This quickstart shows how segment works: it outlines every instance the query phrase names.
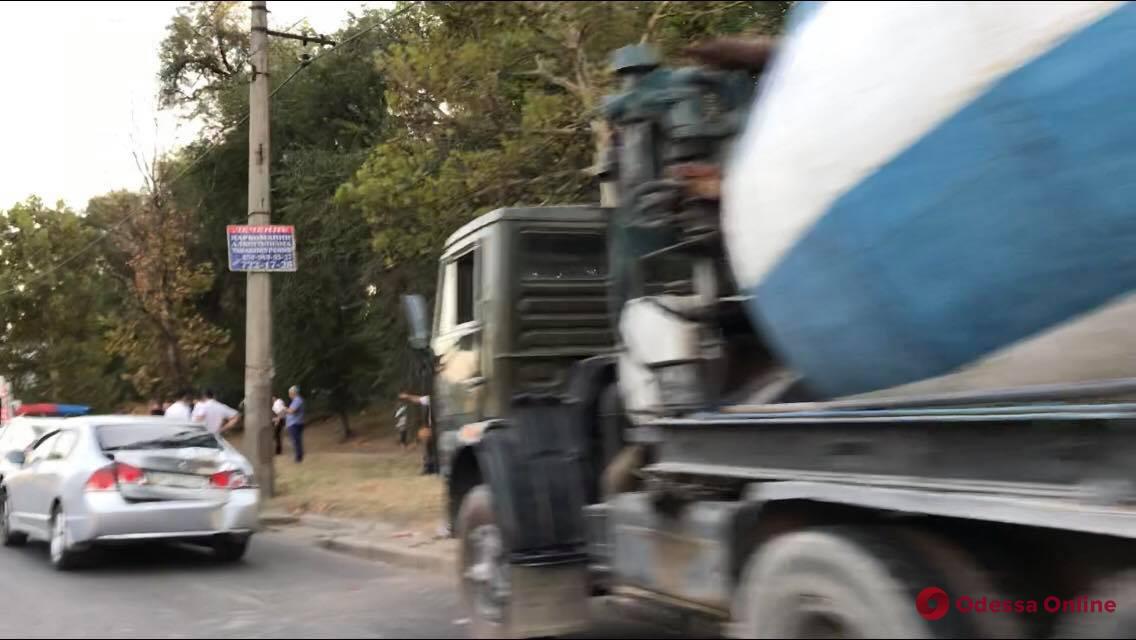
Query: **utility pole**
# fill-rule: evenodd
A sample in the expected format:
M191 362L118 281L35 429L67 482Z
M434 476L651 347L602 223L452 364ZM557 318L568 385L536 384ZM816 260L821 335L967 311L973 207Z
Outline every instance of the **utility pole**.
M274 463L271 423L272 332L271 273L251 271L247 275L245 393L245 450L253 462L255 475L264 497L274 496ZM248 225L268 225L270 221L270 91L267 6L265 0L252 0L251 5L251 29L250 38L252 74L250 89Z

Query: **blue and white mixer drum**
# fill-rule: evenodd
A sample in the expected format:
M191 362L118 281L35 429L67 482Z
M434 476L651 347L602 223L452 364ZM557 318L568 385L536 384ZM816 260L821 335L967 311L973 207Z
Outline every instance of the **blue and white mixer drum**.
M798 7L729 166L723 192L723 222L731 266L749 300L748 312L776 351L820 396L957 391L1104 380L1136 376L1136 6L1112 2L923 2L919 3L810 3Z

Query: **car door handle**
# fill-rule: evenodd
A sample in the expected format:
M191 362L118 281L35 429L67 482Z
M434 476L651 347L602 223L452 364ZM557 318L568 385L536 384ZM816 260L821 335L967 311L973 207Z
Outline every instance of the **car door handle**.
M479 387L485 384L486 380L482 375L477 377L471 378L463 381L463 383L467 389L471 389Z

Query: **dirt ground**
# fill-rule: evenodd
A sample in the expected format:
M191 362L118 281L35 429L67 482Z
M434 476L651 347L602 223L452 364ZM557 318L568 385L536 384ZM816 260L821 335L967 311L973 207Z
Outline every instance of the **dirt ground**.
M422 448L399 448L391 411L386 413L374 411L351 417L354 437L344 442L341 438L339 422L334 418L320 420L306 426L304 436L305 459L299 465L293 461L291 446L286 434L283 454L276 457L277 495L270 502L271 507L295 513L315 513L324 515L378 519L401 526L435 526L441 522L443 505L443 485L438 475L420 475ZM242 434L234 433L231 439L239 446Z

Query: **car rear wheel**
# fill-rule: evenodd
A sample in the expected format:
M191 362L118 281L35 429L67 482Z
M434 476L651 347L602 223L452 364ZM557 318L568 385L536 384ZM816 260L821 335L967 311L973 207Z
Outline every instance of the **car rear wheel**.
M0 494L0 541L5 546L18 546L23 545L27 540L27 536L25 532L13 531L11 521L11 508L10 499L5 491Z
M53 510L51 520L51 535L49 543L50 560L53 567L58 570L69 570L77 566L80 553L72 547L70 536L70 532L67 524L67 520L61 505L56 505Z
M215 557L222 562L237 562L241 560L245 554L249 545L250 537L246 536L242 537L236 536L220 536L213 541L212 546Z

